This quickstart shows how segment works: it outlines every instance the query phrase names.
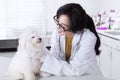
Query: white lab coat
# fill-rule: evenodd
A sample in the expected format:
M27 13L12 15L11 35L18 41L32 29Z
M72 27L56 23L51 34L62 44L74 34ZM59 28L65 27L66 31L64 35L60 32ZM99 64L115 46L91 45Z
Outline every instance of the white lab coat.
M94 47L95 47L96 39L97 39L93 33L87 29L84 29L83 35L80 42L79 42L81 34L82 33L76 33L73 38L72 45L71 56L68 64L67 60L66 62L65 60L65 36L61 36L61 37L59 36L57 31L56 30L53 34L52 41L52 45L51 50L49 54L44 61L44 62L41 68L41 71L47 72L55 75L61 76L62 75L69 76L73 76L90 75L95 75L100 76L102 75L100 71L98 66L97 65L96 55ZM60 46L59 44L60 42ZM60 49L61 47L61 51Z

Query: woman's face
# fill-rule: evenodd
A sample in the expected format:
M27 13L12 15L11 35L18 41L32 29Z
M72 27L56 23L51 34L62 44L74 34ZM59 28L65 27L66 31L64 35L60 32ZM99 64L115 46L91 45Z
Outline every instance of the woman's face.
M60 15L58 19L56 21L57 26L58 25L57 29L60 36L61 35L62 36L63 35L67 35L74 36L74 33L70 31L70 20L68 16L66 15Z
M70 20L68 16L66 15L60 15L60 17L58 19L58 26L61 30L63 27L63 31L66 31L70 29Z

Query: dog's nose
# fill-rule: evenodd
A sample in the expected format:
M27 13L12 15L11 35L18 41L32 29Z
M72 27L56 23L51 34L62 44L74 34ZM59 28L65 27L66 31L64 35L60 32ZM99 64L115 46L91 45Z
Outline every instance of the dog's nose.
M42 39L43 38L39 38L40 42Z

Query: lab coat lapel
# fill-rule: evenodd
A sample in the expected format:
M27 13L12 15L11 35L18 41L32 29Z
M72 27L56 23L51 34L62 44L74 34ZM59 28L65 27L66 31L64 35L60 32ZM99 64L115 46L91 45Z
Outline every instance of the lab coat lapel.
M64 35L60 37L60 42L61 52L60 53L61 57L66 57L64 56L65 54L65 36ZM64 54L63 55L63 53L64 53Z
M80 39L80 35L82 34L75 34L72 41L72 46L71 55L70 59L72 59L74 56L76 52L76 49L78 45Z
M80 39L80 34L78 34L76 33L73 38L72 43L72 49L77 45ZM60 41L61 45L60 43L62 51L63 52L65 53L65 47L66 39L64 35L60 37Z
M63 50L62 49L63 53L65 53L65 43L66 39L65 41L65 36L61 36L61 47Z
M77 45L80 39L80 34L78 34L76 33L73 38L72 43L72 49Z
M73 57L73 55L77 52L75 50L78 45L77 45L79 42L81 34L76 33L73 38L72 43L71 58ZM60 54L62 58L65 54L65 46L66 40L65 36L61 36L60 39L60 41L61 45L60 43L61 50ZM63 55L63 53L64 53L64 54Z

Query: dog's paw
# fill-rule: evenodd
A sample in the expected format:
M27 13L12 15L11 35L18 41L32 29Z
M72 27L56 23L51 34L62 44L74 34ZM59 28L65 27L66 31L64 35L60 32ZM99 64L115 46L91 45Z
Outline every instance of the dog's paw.
M24 76L21 74L16 75L14 76L16 80L24 80Z
M14 73L14 74L10 72L7 72L2 75L4 77L9 77L10 79L11 80L24 80L24 78L23 74L18 73Z
M52 75L46 72L41 72L41 77L48 77L52 76Z

